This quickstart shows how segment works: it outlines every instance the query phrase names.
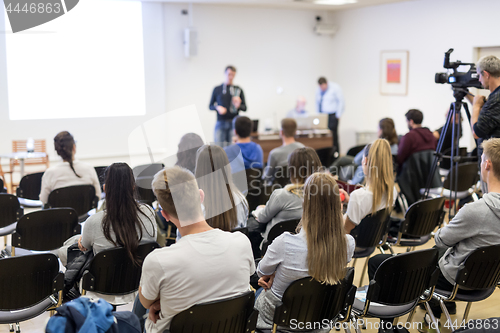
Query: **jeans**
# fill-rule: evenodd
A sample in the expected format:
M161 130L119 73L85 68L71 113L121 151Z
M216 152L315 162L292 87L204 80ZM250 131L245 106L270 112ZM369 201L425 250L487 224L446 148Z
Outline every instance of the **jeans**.
M216 123L214 135L214 142L222 147L226 146L232 143L233 126L232 121L233 120L218 120Z

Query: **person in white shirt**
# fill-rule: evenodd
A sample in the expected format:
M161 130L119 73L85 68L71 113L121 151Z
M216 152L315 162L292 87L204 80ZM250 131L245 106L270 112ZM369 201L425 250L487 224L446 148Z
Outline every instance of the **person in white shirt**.
M309 114L307 110L305 110L306 100L303 96L299 96L296 103L296 107L288 112L287 114L287 118L304 118L309 116Z
M145 327L147 333L168 332L172 318L177 314L196 304L237 296L249 290L250 276L256 271L250 242L246 236L239 232L231 233L210 227L204 219L201 207L205 193L199 189L194 175L187 170L179 167L173 167L162 170L155 175L152 186L155 194L162 208L162 213L165 218L175 224L182 236L180 240L171 246L155 250L147 256L143 263L139 294L140 303L150 312Z
M349 195L344 191L345 198L344 203L348 204L346 213L344 217L345 223L345 230L347 234L358 225L364 217L384 208L390 209L394 205L397 193L394 184L394 175L390 143L384 139L378 139L372 144L365 146L362 162L363 171L365 175L366 183L366 187L355 190Z
M271 329L273 321L275 308L281 301L285 291L291 283L299 279L310 276L318 281L328 284L336 284L345 277L347 264L353 256L355 245L354 238L350 235L346 235L343 228L342 207L337 184L333 177L327 173L317 172L308 177L304 186L304 209L302 219L298 227L300 231L294 235L286 232L276 238L268 248L263 258L259 263L257 273L260 278L258 283L265 291L259 289L255 307L259 312L257 324L257 329Z
M97 174L94 167L82 162L75 160L76 146L73 136L68 131L64 131L57 134L54 138L54 143L56 152L63 159L63 163L51 167L46 170L43 175L42 180L41 190L39 198L42 203L46 205L50 193L54 190L60 188L79 185L94 185L96 195L99 199L101 196L101 189Z
M322 76L318 81L319 86L316 93L316 99L317 109L319 113L325 113L329 114L328 125L329 128L332 132L334 150L337 154L340 150L338 136L338 126L339 120L344 111L345 106L343 93L339 85L333 82L329 82Z

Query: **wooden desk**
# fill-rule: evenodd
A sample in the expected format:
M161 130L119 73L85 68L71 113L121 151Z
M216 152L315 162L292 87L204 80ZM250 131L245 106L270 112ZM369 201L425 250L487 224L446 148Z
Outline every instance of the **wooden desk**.
M318 130L316 131L313 130L309 131L304 131L298 132L295 138L297 142L301 142L306 146L315 149L325 148L328 147L332 147L332 138L331 131L327 130ZM280 137L278 132L274 133L252 133L251 137L253 142L260 144L263 150L264 154L264 163L267 163L269 154L271 150L278 147L282 145L282 141Z

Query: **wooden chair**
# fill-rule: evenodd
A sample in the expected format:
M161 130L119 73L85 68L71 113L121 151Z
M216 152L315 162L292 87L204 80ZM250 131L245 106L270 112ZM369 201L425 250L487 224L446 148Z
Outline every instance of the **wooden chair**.
M45 157L25 159L24 165L45 165L45 169L49 168L49 158L47 154ZM27 140L12 140L12 152L27 152ZM20 165L20 161L16 159L10 159L10 170L5 172L10 174L10 183L11 193L16 186L18 185L13 183L13 177L14 169L16 165ZM41 152L46 153L46 143L45 139L35 139L34 142L34 152Z

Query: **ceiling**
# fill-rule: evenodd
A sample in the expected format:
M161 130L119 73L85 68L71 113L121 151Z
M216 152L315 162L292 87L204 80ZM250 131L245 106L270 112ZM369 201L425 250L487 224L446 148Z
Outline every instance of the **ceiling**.
M415 0L359 0L355 3L340 5L319 5L314 3L315 0L142 0L144 1L148 1L172 3L214 4L221 5L238 5L260 7L278 8L297 9L302 9L331 10L343 10L383 4L410 1L417 1Z

